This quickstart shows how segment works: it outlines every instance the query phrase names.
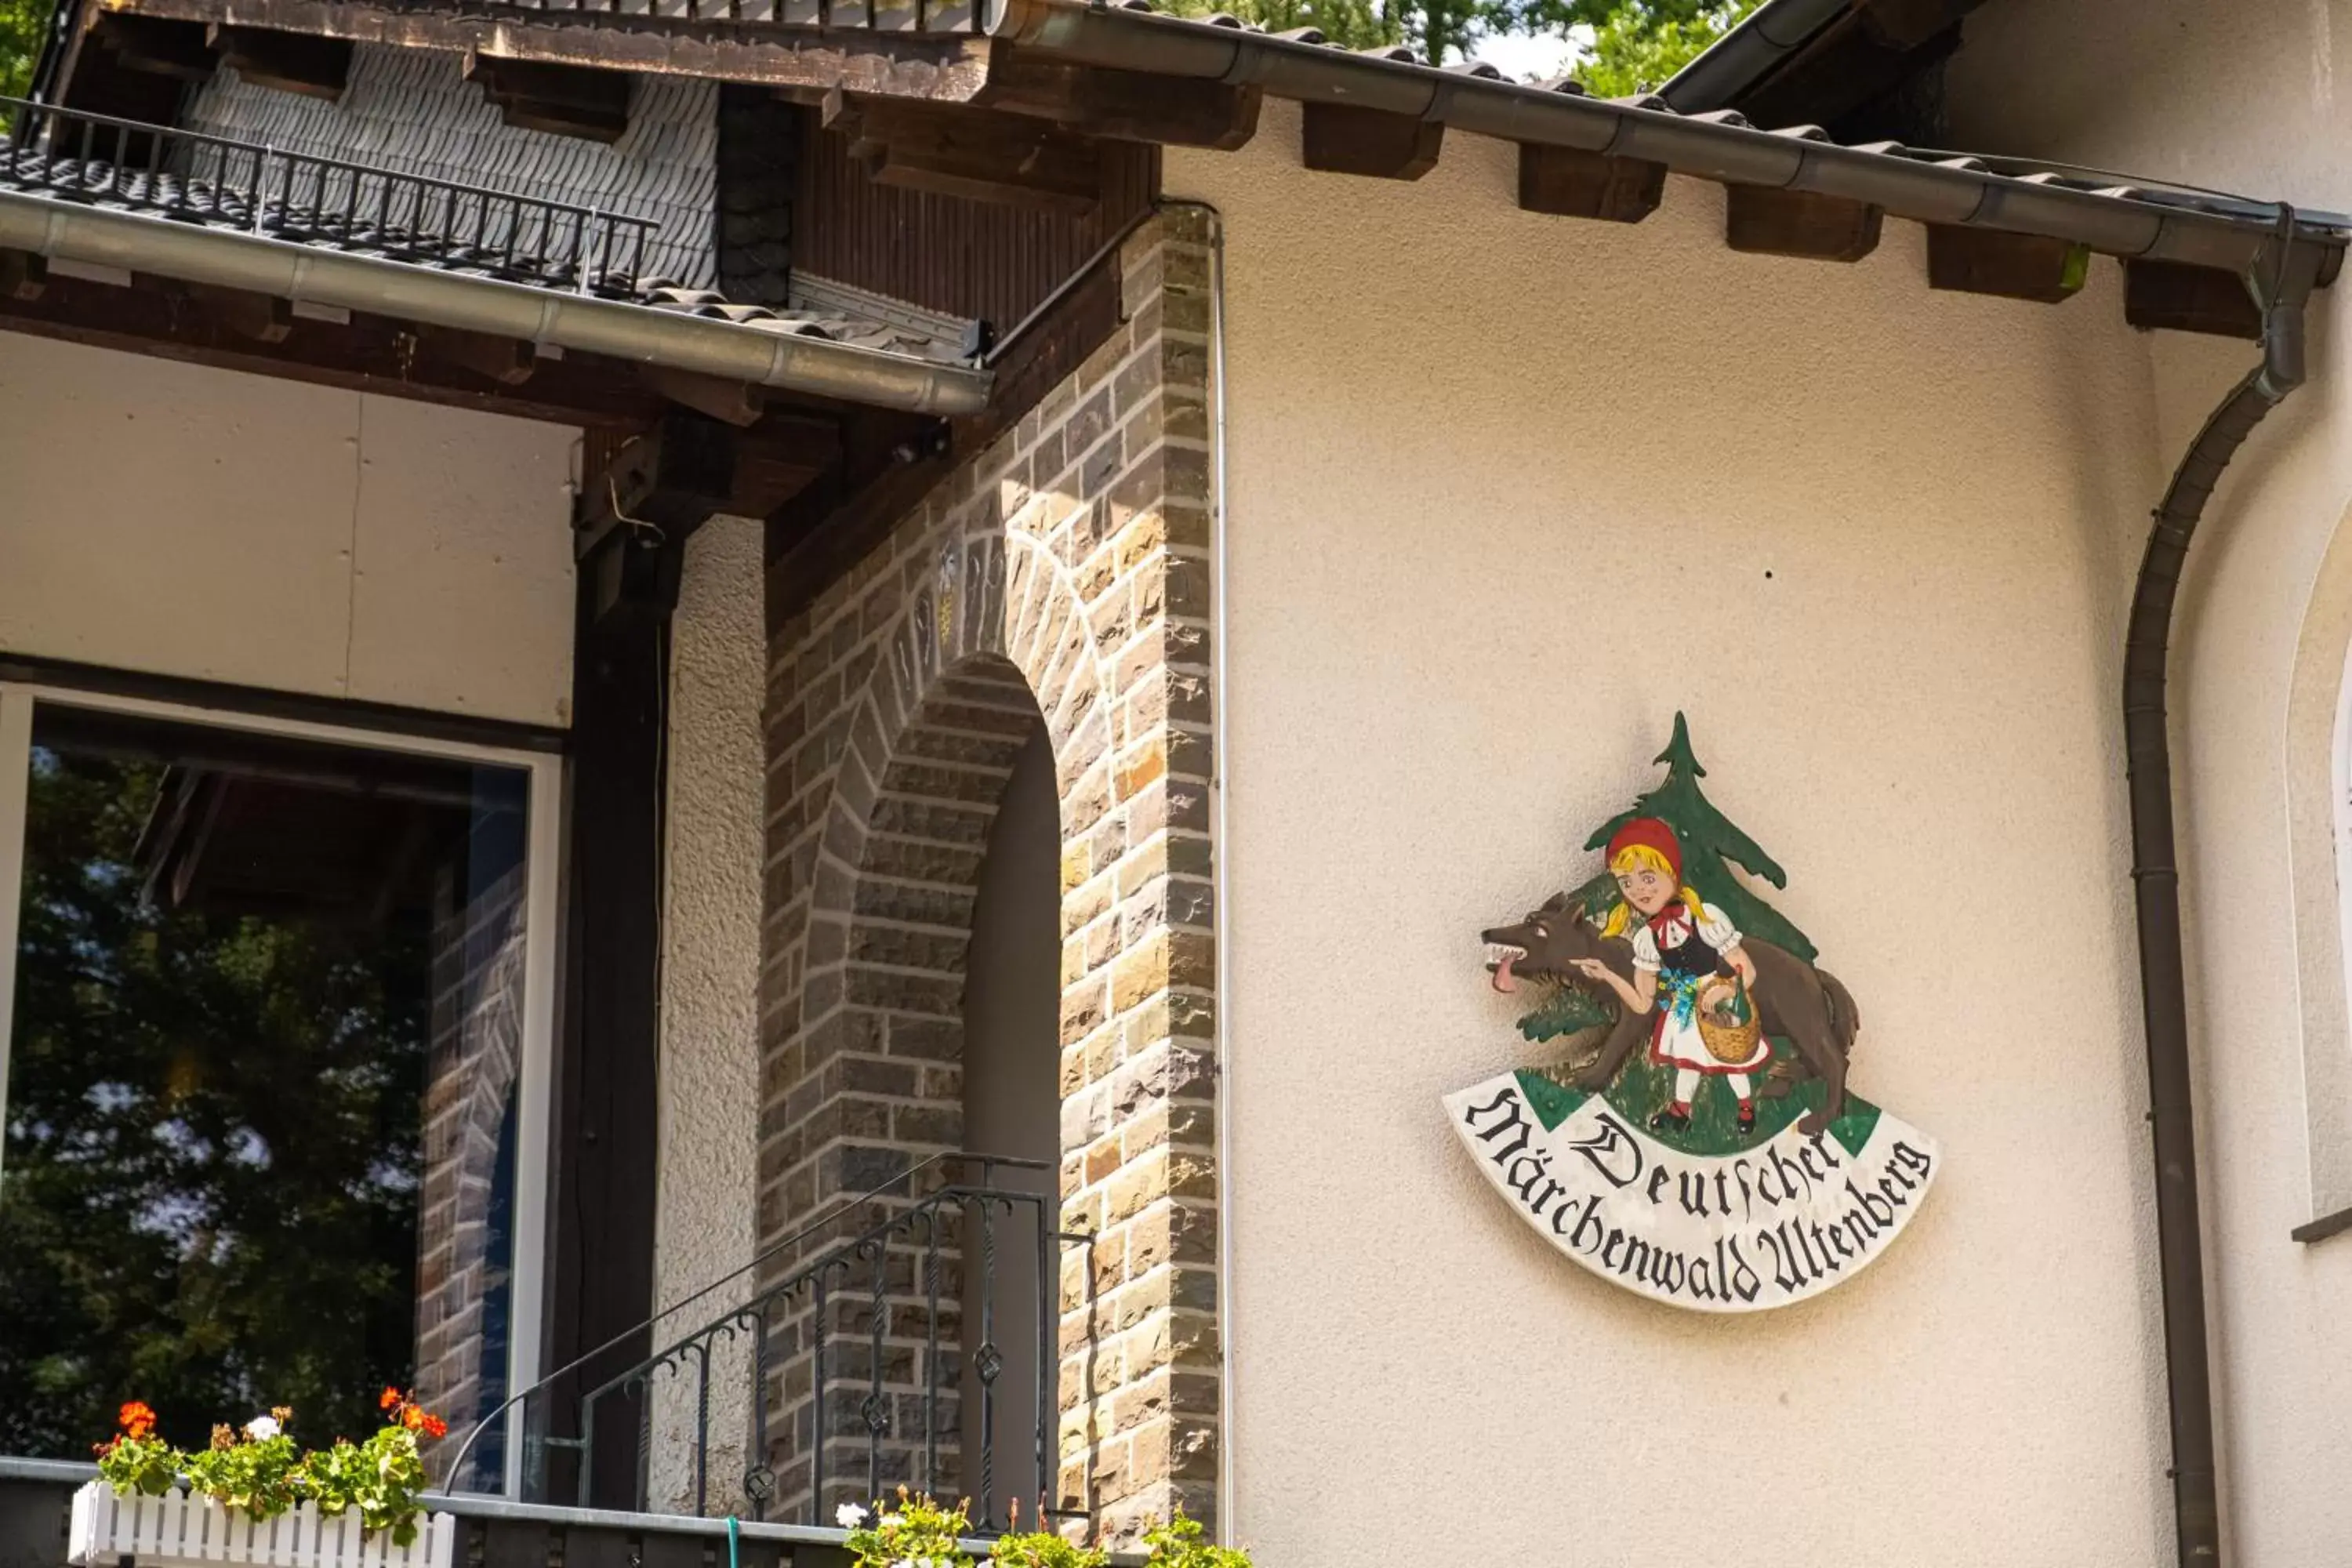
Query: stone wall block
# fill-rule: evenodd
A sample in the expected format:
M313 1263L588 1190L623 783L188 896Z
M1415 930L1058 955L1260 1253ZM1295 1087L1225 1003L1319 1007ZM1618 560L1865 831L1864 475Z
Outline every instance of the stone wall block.
M1004 780L1039 715L1053 743L1063 828L1059 1195L1064 1226L1096 1235L1091 1255L1062 1259L1057 1487L1115 1542L1180 1500L1198 1517L1212 1510L1219 1450L1216 1363L1213 869L1208 806L1211 756L1209 313L1206 215L1172 207L1127 237L1118 260L1127 321L987 450L967 462L774 637L767 676L769 709L759 1224L767 1237L961 1139L961 994L973 889ZM772 1335L771 1462L784 1483L784 1517L803 1517L817 1423L862 1434L858 1395L815 1384L797 1324ZM928 1308L891 1294L883 1366L902 1426L917 1424L919 1373L906 1330L929 1326ZM914 1291L915 1275L894 1262L887 1292ZM913 1473L902 1445L884 1456L887 1474Z

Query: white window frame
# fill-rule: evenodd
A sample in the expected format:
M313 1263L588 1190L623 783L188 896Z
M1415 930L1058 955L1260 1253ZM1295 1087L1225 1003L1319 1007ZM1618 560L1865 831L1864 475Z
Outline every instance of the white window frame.
M0 1118L5 1118L17 956L33 720L37 706L68 707L518 770L529 778L522 1052L519 1078L514 1247L507 1393L509 1400L534 1384L541 1373L547 1247L549 1149L560 925L560 870L562 845L562 761L549 753L257 714L239 710L159 700L32 683L0 682ZM503 1483L507 1496L520 1496L526 1401L509 1411Z

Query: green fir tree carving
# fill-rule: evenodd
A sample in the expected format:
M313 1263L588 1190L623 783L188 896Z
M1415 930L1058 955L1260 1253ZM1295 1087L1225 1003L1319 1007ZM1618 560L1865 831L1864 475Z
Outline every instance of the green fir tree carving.
M1697 782L1706 774L1691 746L1684 714L1677 712L1669 746L1654 761L1669 769L1664 783L1638 797L1632 808L1608 820L1585 842L1586 850L1604 850L1611 838L1628 821L1647 816L1662 819L1674 828L1683 848L1685 883L1708 903L1724 911L1742 934L1780 946L1811 963L1817 956L1814 944L1791 922L1758 896L1730 869L1734 864L1779 889L1787 888L1786 871L1706 799ZM1575 891L1592 919L1602 919L1619 900L1614 879L1605 869Z

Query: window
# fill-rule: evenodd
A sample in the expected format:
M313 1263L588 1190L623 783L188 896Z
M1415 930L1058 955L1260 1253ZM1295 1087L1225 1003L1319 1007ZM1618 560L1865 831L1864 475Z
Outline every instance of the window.
M45 689L0 686L0 1453L83 1458L125 1398L146 1399L176 1441L200 1445L210 1425L289 1404L306 1442L365 1432L381 1385L411 1386L451 1421L448 1451L536 1373L553 969L556 766L549 757ZM508 1429L476 1444L465 1484L493 1489L513 1471Z

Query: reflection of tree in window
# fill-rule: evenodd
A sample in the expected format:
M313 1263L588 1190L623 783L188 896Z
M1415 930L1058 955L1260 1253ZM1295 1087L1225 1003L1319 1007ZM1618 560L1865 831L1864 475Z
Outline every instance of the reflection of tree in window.
M201 1442L210 1423L290 1403L299 1436L318 1442L371 1428L376 1390L415 1379L426 1310L418 1295L419 1213L437 950L465 914L476 883L509 881L520 857L519 805L485 811L472 799L481 772L436 763L437 778L328 747L183 762L184 731L82 742L70 723L37 728L28 813L17 990L0 1170L0 1452L84 1458L123 1398L146 1398L176 1441ZM462 1087L462 1099L490 1099L496 1125L512 1081ZM495 1235L490 1271L503 1299L508 1237ZM503 1331L504 1300L480 1307ZM514 846L484 856L485 837Z

